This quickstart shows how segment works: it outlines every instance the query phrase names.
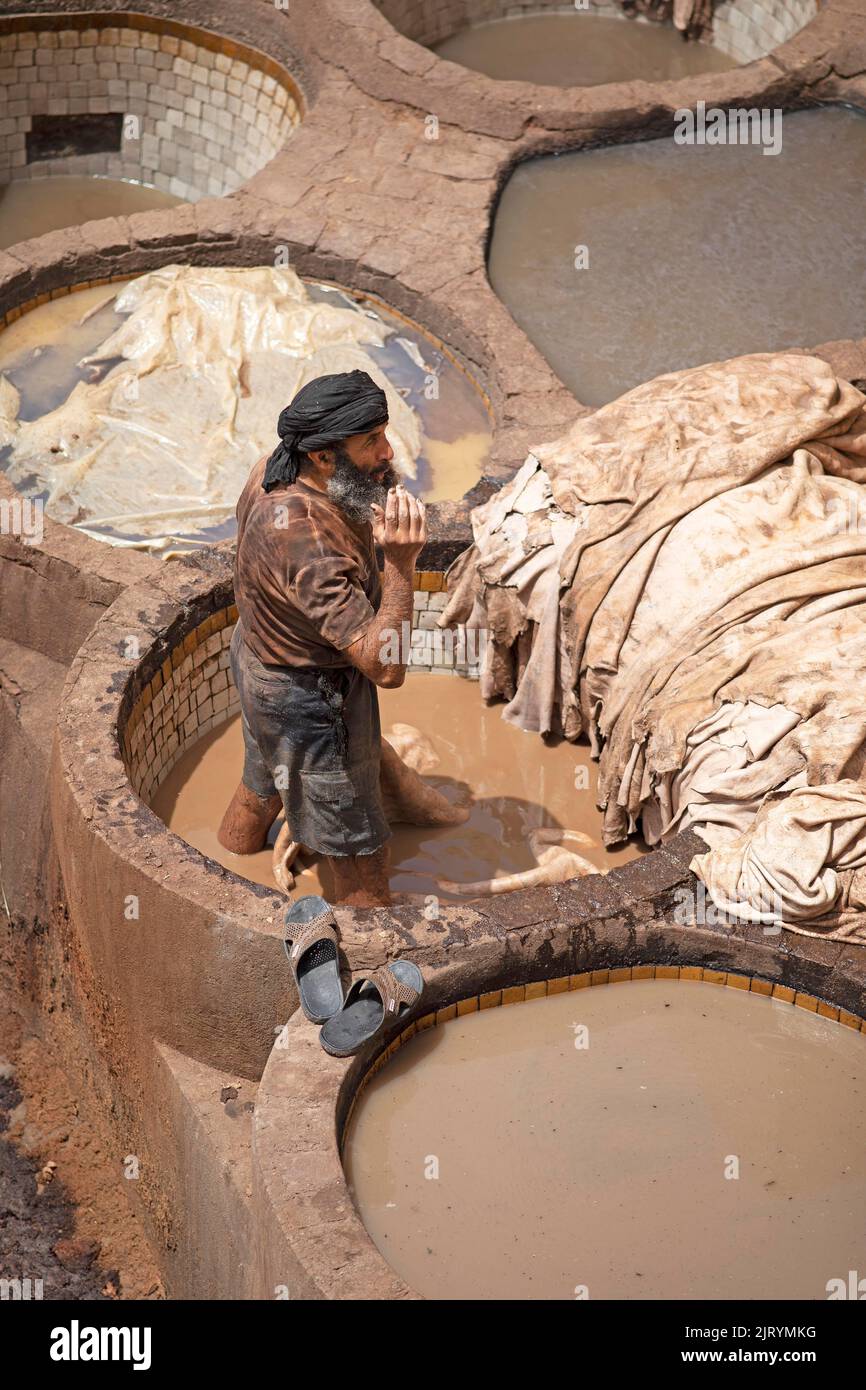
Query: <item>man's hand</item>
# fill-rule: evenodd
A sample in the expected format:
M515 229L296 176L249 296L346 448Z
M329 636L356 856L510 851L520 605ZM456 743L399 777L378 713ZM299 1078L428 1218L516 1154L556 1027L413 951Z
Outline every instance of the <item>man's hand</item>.
M372 527L374 540L381 548L385 559L401 569L409 565L414 566L414 561L426 542L427 536L425 504L409 494L402 485L398 485L388 491L384 510L374 504Z

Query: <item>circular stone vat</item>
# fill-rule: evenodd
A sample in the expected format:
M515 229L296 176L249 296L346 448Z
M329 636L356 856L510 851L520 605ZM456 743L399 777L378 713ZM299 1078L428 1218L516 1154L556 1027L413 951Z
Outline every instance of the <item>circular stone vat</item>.
M560 87L589 86L640 79L650 81L672 80L700 73L728 70L734 62L724 53L706 43L686 42L673 25L636 19L629 22L616 6L591 14L585 11L516 16L467 27L435 46L436 55L491 77Z
M434 6L423 0L375 0L378 9L400 33L448 58L493 76L560 85L579 85L587 69L579 66L575 77L567 76L571 60L581 64L579 40L571 38L569 24L603 19L620 20L626 18L622 6L603 0L589 3L575 15L575 7L556 0L516 5L510 0L442 0ZM748 63L765 55L800 31L818 12L817 0L751 0L747 12L740 0L725 0L715 7L706 41L735 63ZM670 48L666 41L620 38L611 34L610 44L626 49L634 42L634 55L651 68L655 53L662 55ZM599 39L591 41L601 63L607 67L615 60L604 52L605 41L599 28ZM688 68L660 74L672 78L705 68ZM633 78L654 76L653 71L639 70L627 74ZM515 35L498 32L505 29L503 18L514 24ZM602 81L621 80L627 75L624 70L621 75L597 79ZM673 7L658 7L667 20ZM673 31L669 37L676 42L681 36ZM645 26L661 27L656 20ZM643 19L631 22L645 27Z
M261 52L190 25L138 14L75 13L66 15L18 15L5 20L0 43L0 86L7 101L0 141L0 184L22 179L53 179L40 190L43 200L52 199L53 227L69 226L74 218L52 176L100 176L147 185L182 200L233 192L272 158L301 118L303 100L295 81L282 66ZM108 193L102 189L85 218L105 216ZM131 195L120 187L112 212L132 211Z
M396 824L391 842L391 892L435 895L447 900L462 896L441 887L444 880L467 884L531 870L536 864L529 837L536 828L579 831L592 842L564 839L565 846L584 857L588 869L606 870L635 858L642 850L634 842L607 852L600 843L600 816L595 807L596 770L586 746L565 743L553 747L501 720L501 707L485 705L476 682L447 672L443 675L411 672L402 688L378 691L383 736L397 724L420 728L439 761L424 777L453 802L475 797L467 825L436 830ZM249 856L232 855L217 842L216 828L243 772L243 742L236 703L227 668L227 628L206 641L202 666L190 652L174 674L170 696L176 722L196 719L198 691L204 688L206 716L199 731L190 723L194 744L185 741L180 754L155 779L156 793L149 798L153 810L181 838L241 876L274 888L271 849ZM327 863L312 861L296 876L295 895L332 892ZM416 625L415 656L436 655L446 634ZM418 609L415 624L424 624L431 610ZM221 719L210 719L208 699ZM429 596L416 594L418 604ZM431 651L423 651L428 637Z
M396 1055L382 1054L355 1101L343 1138L343 1166L357 1209L378 1250L409 1287L429 1298L575 1299L824 1299L828 1283L862 1261L862 1213L866 1199L866 1116L863 1104L864 1041L858 1018L802 994L760 980L694 968L640 966L491 992L408 1026ZM621 987L584 989L597 978ZM518 1008L493 1007L525 998Z
M861 269L866 248L860 191L866 181L866 115L839 107L788 113L767 133L767 144L679 144L669 138L527 161L516 169L504 191L495 218L488 268L493 288L566 385L587 405L597 406L660 374L747 353L806 346L863 334L866 321L866 282ZM769 155L774 130L782 148Z
M18 489L44 501L47 514L96 538L169 552L215 543L235 535L235 505L249 470L276 439L276 418L297 359L324 350L321 364L306 375L363 365L378 368L393 390L393 440L403 442L406 463L417 470L408 487L429 502L459 499L478 482L492 447L491 421L484 394L438 339L380 302L333 285L297 281L290 271L262 270L272 279L261 285L253 268L238 268L253 277L235 292L224 317L237 324L255 323L257 336L225 355L244 364L227 393L221 371L206 383L212 394L200 431L186 446L178 430L177 403L166 395L162 384L180 369L193 401L205 390L207 371L196 357L198 336L206 343L220 330L213 296L233 294L221 281L233 268L168 268L131 282L122 276L67 293L16 316L0 335L0 370L18 394L17 409L9 396L0 401L0 420L9 443L0 453L0 465ZM136 477L146 468L148 488L135 494L124 475L130 429L136 442ZM174 365L160 384L151 375L157 334ZM153 285L144 302L116 307L115 296L127 286ZM275 338L283 357L257 349L276 312L283 316ZM73 469L80 456L97 449L105 436L110 449L93 457L82 481ZM137 312L135 336L98 354ZM196 466L187 466L199 439L215 437ZM185 313L191 329L182 336L173 331ZM140 374L135 371L136 354L147 358ZM168 320L169 294L179 295ZM235 311L241 293L248 312ZM296 303L293 285L308 299Z

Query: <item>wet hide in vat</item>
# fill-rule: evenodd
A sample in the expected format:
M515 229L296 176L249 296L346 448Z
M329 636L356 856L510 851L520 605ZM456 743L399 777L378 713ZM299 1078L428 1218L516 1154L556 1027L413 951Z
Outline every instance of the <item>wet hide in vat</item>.
M866 741L866 398L815 357L790 353L756 355L662 376L578 421L559 441L535 448L512 483L472 514L475 544L453 567L444 623L465 620L490 629L482 693L506 697L505 718L536 732L588 733L597 757L605 843L617 843L640 824L648 843L658 843L691 824L711 848L693 864L713 893L759 915L765 906L759 884L772 883L785 924L801 930L805 912L831 933L866 940L866 919L846 878L866 864L866 793L860 785ZM853 837L819 828L836 784L833 806ZM796 797L796 814L784 820L786 801L764 802L779 791Z
M83 527L109 527L116 533L148 538L152 545L230 519L252 465L275 447L277 415L307 381L326 373L364 369L387 393L390 415L389 434L398 471L414 478L421 445L420 422L364 349L382 344L390 331L381 322L354 310L312 300L301 280L290 269L172 266L144 275L120 289L116 310L129 316L93 356L85 359L98 379L78 383L60 407L34 421L19 418L17 395L0 375L0 447L12 445L7 474L14 485L48 491L47 509L55 519Z

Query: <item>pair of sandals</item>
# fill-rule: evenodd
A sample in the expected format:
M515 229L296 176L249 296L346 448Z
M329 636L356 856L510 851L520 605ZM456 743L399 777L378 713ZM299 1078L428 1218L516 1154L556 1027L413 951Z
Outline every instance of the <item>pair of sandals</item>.
M352 1056L391 1021L401 1018L413 1008L423 992L423 976L415 963L399 959L382 966L353 983L344 998L339 965L339 940L336 921L328 904L320 896L310 895L296 900L286 913L284 947L294 976L302 1011L312 1023L321 1024L320 1041L325 1051L336 1057Z

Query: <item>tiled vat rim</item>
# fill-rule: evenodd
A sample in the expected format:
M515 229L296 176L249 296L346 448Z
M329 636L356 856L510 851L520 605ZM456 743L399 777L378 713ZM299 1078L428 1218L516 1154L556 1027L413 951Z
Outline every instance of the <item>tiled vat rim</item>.
M12 324L18 319L32 310L44 304L81 290L98 287L112 283L126 281L130 278L126 272L76 282L67 286L61 286L49 292L44 292L9 309L4 315L0 315L0 330Z
M239 709L239 699L231 677L229 647L239 612L234 604L227 603L211 613L178 640L140 690L119 733L121 752L135 792L145 801L149 800L187 749L213 729L227 722ZM433 625L445 602L443 573L428 571L415 574L415 623L420 630ZM475 677L477 669L456 666L453 673ZM413 664L421 670L432 669L422 661Z
M341 1144L348 1130L355 1103L372 1077L385 1066L402 1045L419 1033L467 1014L594 986L654 979L704 982L746 991L783 1002L829 1019L854 1030L866 1033L866 1021L855 1014L791 986L740 973L709 968L696 965L642 964L629 967L605 968L512 986L505 987L465 998L411 1021L373 1060L360 1078L354 1090L340 1133Z
M289 73L266 54L192 25L125 12L15 16L3 22L0 37L0 79L9 96L0 130L0 176L16 178L56 173L104 174L142 179L183 199L231 192L272 158L303 114L303 96ZM119 151L26 163L25 143L32 116L116 112L140 118L141 129L128 139L125 132Z

